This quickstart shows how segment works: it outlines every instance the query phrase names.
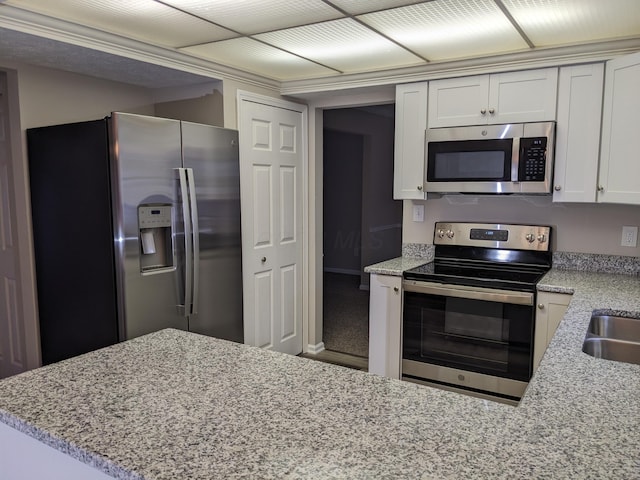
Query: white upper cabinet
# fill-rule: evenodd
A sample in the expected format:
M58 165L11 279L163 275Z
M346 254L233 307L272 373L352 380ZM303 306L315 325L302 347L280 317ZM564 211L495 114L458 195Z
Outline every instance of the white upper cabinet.
M556 103L558 72L557 68L542 69L486 75L482 75L431 81L429 87L428 128L491 124L551 121L556 119Z
M588 65L561 67L559 77L558 97L553 202L596 202L596 194L600 140L604 70L604 65L600 63Z
M599 202L613 203L640 204L640 156L638 148L638 139L640 132L640 52L619 58L607 62L605 78L602 130L598 191L597 198Z
M425 136L427 125L427 82L409 84L396 85L395 124L394 164L394 184L393 195L394 199L412 199L422 200L426 198L424 190L425 146Z

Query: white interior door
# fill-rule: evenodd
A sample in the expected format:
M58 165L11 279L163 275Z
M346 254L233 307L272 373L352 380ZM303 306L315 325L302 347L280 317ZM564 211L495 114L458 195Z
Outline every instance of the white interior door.
M291 103L292 109L283 107L279 101L272 102L267 98L248 98L241 94L239 104L239 124L242 218L244 321L244 333L245 343L294 355L302 352L303 298L303 167L305 157L304 134L306 107Z
M18 312L20 304L20 284L18 276L18 250L15 240L15 219L14 198L9 143L9 116L7 99L8 95L6 77L4 73L0 72L0 378L19 373L27 369L26 360L25 340L22 321Z

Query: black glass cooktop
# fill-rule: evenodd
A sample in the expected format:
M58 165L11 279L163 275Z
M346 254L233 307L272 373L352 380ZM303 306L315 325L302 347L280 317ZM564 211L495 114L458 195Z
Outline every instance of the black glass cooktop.
M444 259L436 259L434 262L405 271L403 277L408 280L427 281L460 285L523 291L535 291L536 285L548 270L549 266L485 262Z

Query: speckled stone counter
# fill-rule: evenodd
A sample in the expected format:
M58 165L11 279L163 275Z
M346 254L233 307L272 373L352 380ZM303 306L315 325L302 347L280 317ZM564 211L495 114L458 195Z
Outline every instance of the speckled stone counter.
M591 310L598 308L640 312L640 281L639 277L551 270L539 288L573 293L571 304L519 406L514 407L291 356L284 355L175 330L166 330L0 381L0 421L119 479L303 478L392 479L640 479L640 366L596 359L580 352Z
M365 273L369 273L396 276L401 276L404 271L433 261L435 249L433 245L429 244L424 244L404 243L402 246L402 256L389 260L364 267Z

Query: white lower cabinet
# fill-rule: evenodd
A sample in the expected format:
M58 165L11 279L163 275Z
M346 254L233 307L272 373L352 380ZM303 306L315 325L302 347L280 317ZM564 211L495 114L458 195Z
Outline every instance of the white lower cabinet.
M558 326L565 314L571 299L572 295L566 294L541 291L537 293L537 302L535 328L533 370L535 372Z
M398 379L400 378L401 358L402 286L402 276L371 274L370 279L369 341L369 372L379 375Z

